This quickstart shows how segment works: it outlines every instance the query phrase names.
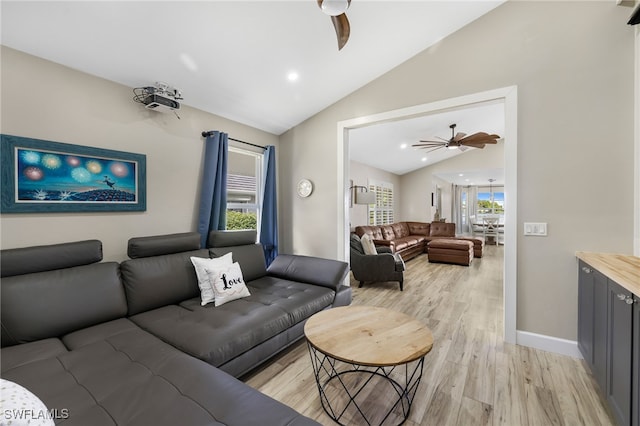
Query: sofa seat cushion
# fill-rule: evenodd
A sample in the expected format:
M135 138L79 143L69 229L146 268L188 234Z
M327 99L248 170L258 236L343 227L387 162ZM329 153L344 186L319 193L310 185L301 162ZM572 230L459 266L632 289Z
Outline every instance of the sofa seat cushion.
M331 305L335 292L328 288L289 281L267 276L247 283L251 295L217 307L211 305L201 306L198 298L185 301L178 305L167 306L133 316L131 320L146 330L179 349L214 366L219 366L289 328L313 314Z
M289 314L292 324L296 324L307 319L312 315L332 305L335 295L335 291L329 288L316 285L306 284L268 276L259 280L255 280L250 283L251 290L255 292L256 297L263 303L274 305L279 307L284 310Z
M317 424L287 407L260 393L216 368L179 351L125 320L107 326L112 334L100 325L94 330L105 339L84 344L75 350L60 352L48 358L36 357L3 372L2 377L25 387L43 401L48 408L64 418L64 425L217 425L228 424L263 425ZM19 346L2 349L3 364L6 354L21 350ZM52 350L58 345L51 338L44 346ZM87 329L85 335L89 336L92 330Z
M425 240L425 236L420 236L411 235L404 237L397 240L395 241L406 242L408 246L413 246L423 244Z
M409 247L410 243L407 241L398 240L394 240L393 244L392 245L395 253L396 252L402 250L408 247Z
M54 338L50 338L9 347L2 349L1 368L3 374L6 371L26 364L51 358L68 351L60 339Z

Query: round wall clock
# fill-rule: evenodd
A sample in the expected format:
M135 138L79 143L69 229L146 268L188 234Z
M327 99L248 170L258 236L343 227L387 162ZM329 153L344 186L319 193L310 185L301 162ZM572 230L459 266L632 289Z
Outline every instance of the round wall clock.
M298 182L297 187L297 192L300 197L307 197L311 194L313 190L313 186L312 182L307 179L302 179Z

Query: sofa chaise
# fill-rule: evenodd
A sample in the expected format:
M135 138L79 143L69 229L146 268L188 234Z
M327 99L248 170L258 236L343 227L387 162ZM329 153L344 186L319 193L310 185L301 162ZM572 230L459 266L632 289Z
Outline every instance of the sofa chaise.
M454 239L473 242L473 252L475 258L481 258L483 254L484 244L484 240L480 238L466 237L460 237L456 236L456 227L455 223L436 222L429 223L408 221L406 222L399 222L387 225L365 226L357 226L354 231L360 238L366 233L371 236L375 245L380 246L389 247L392 253L398 253L406 261L411 259L423 253L428 253L428 243L436 239Z
M301 338L305 320L318 311L351 302L350 288L342 285L348 269L347 263L310 257L281 255L266 269L261 245L255 243L255 232L211 232L207 249L200 249L200 234L190 233L130 239L128 250L131 259L121 262L102 262L102 244L96 240L5 250L1 254L2 295L1 302L2 348L0 353L2 379L17 383L33 393L66 425L307 425L318 424L236 379ZM240 264L250 295L217 307L212 304L201 306L199 286L190 257L211 258L228 252Z

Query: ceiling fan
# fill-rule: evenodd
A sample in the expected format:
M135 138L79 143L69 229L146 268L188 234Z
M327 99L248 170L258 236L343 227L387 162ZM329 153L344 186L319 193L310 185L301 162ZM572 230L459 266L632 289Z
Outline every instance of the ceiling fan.
M442 148L453 149L459 149L463 151L470 147L483 149L486 144L496 144L500 136L495 134L488 134L484 132L479 132L468 136L464 133L458 132L454 136L456 124L452 124L449 126L452 130L452 136L449 140L438 137L441 141L422 140L418 143L411 146L424 149L430 149L429 153L434 150Z
M345 12L349 7L351 0L316 0L319 6L325 14L330 15L335 29L338 42L338 49L341 50L348 41L350 33L350 25Z

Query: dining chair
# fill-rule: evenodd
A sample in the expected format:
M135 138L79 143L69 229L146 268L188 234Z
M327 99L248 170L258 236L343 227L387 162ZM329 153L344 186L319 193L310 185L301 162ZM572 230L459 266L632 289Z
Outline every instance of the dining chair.
M483 217L483 236L485 240L485 244L489 243L487 237L492 237L497 246L498 244L498 238L499 234L498 232L499 222L499 218L495 217Z

